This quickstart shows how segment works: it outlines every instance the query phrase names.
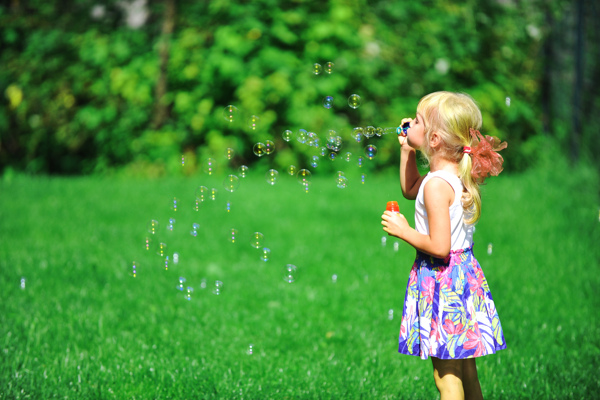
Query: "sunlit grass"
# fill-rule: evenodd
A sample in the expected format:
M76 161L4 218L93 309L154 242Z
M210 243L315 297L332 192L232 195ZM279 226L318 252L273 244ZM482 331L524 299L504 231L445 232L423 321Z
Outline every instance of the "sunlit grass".
M238 190L230 194L222 186L223 176L144 181L101 178L36 178L17 176L0 183L0 352L0 398L392 398L423 399L436 397L430 362L397 354L397 340L405 287L415 251L401 242L395 252L392 238L382 247L380 217L387 200L396 199L411 222L415 206L401 197L395 174L370 174L363 186L354 174L347 189L338 189L332 176L315 176L308 193L283 170L276 185L267 185L262 171L243 179ZM475 250L487 276L502 321L508 349L477 361L485 398L592 398L600 389L597 373L599 356L598 300L600 223L597 176L584 169L553 174L541 171L492 179L484 189L482 219L477 227ZM171 264L166 271L163 258L143 248L150 219L161 223L153 243L166 242ZM218 199L201 204L198 212L192 210L195 190L198 185L219 188ZM261 251L250 246L251 234L257 231L264 234L264 246L271 250L269 261L261 261ZM284 282L284 266L290 262L299 268L296 282ZM189 301L176 288L182 275L194 290ZM221 296L211 293L216 279L225 284ZM168 218L176 218L173 233L166 232ZM228 240L231 228L239 230L234 244ZM180 201L177 213L170 209L174 196ZM196 238L189 234L194 222L200 225ZM171 260L174 251L180 255L178 265ZM132 277L132 261L136 262L136 278ZM492 243L492 255L487 254L487 244Z

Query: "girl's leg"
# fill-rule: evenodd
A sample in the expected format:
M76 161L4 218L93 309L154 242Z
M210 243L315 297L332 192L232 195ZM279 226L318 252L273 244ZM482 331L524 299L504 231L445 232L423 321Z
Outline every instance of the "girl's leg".
M480 383L478 377L475 358L468 359L464 359L462 371L463 371L463 379L462 381L465 395L465 399L470 400L483 400L483 398Z
M436 385L440 393L441 400L463 400L465 397L465 393L463 389L463 360L444 360L432 357L432 361L434 370L434 377Z

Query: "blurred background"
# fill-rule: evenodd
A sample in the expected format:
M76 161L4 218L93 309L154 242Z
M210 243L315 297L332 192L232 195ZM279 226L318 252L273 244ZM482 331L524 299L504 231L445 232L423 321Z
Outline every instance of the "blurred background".
M349 136L355 126L395 127L403 117L414 115L419 97L436 90L466 91L476 99L485 115L483 131L508 141L506 170L521 171L543 159L563 154L572 161L581 160L599 165L600 93L600 47L594 22L600 20L600 5L590 0L302 1L255 0L251 1L132 0L107 1L71 0L52 2L37 0L1 0L0 5L0 173L23 172L38 174L93 174L120 173L137 176L162 176L168 174L195 174L203 159L228 147L236 149L237 164L250 164L261 161L251 153L254 142L273 139L278 150L269 161L279 167L305 163L311 149L284 142L281 134L286 130L308 129L322 135L330 128ZM391 146L381 146L373 169L396 164L397 151ZM226 121L223 112L231 104L239 111L231 122ZM351 93L361 97L359 110L346 105ZM333 96L333 108L322 107L324 96ZM247 119L258 115L260 123L251 130ZM322 71L314 71L315 62L322 66Z

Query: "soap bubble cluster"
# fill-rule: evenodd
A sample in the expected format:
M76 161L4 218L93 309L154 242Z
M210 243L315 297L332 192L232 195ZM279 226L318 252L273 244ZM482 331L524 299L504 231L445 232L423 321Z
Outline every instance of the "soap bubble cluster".
M365 173L356 171L378 156L378 150L373 141L397 131L397 127L379 127L374 124L350 128L338 126L323 126L326 120L317 121L320 128L311 130L306 127L278 127L278 132L269 132L273 118L241 110L233 103L222 108L223 124L231 130L239 129L253 139L251 143L240 144L233 140L223 143L222 149L206 146L215 152L198 160L197 169L204 179L189 190L187 195L168 196L168 207L163 206L171 215L160 221L155 217L146 223L143 244L147 257L159 257L157 264L170 274L178 274L169 281L171 286L178 275L176 289L189 302L208 292L220 297L224 292L223 276L219 276L220 267L215 268L210 279L206 277L187 280L184 276L190 271L190 255L184 254L182 258L177 251L177 239L179 231L199 249L210 247L209 240L221 240L232 248L232 256L240 251L257 252L251 257L260 265L269 267L285 258L285 249L275 248L256 227L249 232L231 220L218 228L202 219L207 215L219 215L226 218L237 215L240 196L248 182L261 181L264 186L274 189L252 188L248 190L282 190L290 180L305 193L312 192L313 175L333 171L333 180L319 180L345 191L351 191L367 182ZM338 116L344 112L342 120L356 120L365 99L359 93L340 93L336 88L334 93L321 92L315 99L320 115ZM311 70L314 79L335 82L336 66L332 61L312 63ZM298 266L284 259L275 269L281 271L282 265L284 282L293 283L298 280ZM136 261L127 265L129 275L142 280L147 274L140 274L140 262ZM192 152L187 151L181 157L181 165L187 168L196 162ZM298 148L304 157L289 157ZM193 214L193 221L185 221L186 212ZM338 274L332 274L331 282L338 283ZM510 98L506 97L506 105L510 106ZM24 277L21 284L24 290L25 284ZM388 315L393 319L393 309ZM487 250L491 255L491 244ZM252 355L252 344L248 352ZM289 161L280 162L288 157Z

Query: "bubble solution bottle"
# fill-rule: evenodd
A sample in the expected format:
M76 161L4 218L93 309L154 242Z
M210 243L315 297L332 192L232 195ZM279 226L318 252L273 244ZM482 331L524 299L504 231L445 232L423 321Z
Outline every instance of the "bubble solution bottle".
M396 212L394 213L400 213L399 208L397 201L389 201L387 202L386 211Z

